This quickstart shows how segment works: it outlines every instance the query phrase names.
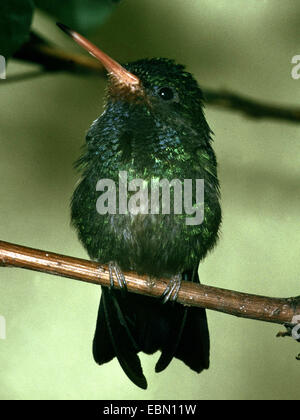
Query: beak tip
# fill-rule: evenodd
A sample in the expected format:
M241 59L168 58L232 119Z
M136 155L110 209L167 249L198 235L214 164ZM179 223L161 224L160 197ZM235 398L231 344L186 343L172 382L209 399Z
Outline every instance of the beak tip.
M119 80L128 85L135 86L135 87L140 84L139 78L135 75L131 73L126 70L118 63L105 54L89 41L81 35L64 24L56 21L56 25L63 31L72 38L75 42L81 46L97 59L101 62L108 72L114 74Z
M70 36L72 36L72 32L73 32L68 26L62 23L58 22L56 22L56 24L59 28Z

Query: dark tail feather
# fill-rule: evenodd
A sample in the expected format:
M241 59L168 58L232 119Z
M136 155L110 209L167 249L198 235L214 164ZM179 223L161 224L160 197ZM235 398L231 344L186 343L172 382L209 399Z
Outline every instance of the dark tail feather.
M169 328L170 331L175 333L171 333L165 347L161 348L162 352L161 356L156 364L155 371L160 372L165 369L174 357L182 361L193 370L199 373L204 369L208 369L209 365L209 357L210 345L209 334L205 309L193 307L186 308L182 305L175 303L169 315L171 318ZM195 270L191 270L184 272L182 276L183 280L188 281L199 282L198 271L196 267ZM177 316L175 316L174 311Z
M99 364L106 363L116 356L122 368L131 381L143 389L147 389L147 382L145 377L144 377L139 357L137 356L138 348L134 340L127 322L125 313L128 312L128 308L121 307L120 302L117 298L116 292L103 287L99 309L96 329L93 344L93 354L95 361ZM123 306L127 303L124 299L122 302Z
M156 372L160 372L166 368L174 357L180 359L194 371L199 372L209 367L209 335L205 310L201 308L186 307L178 303L169 303L163 304L157 299L128 293L126 297L121 296L120 291L102 288L102 293L93 345L93 353L95 361L99 364L105 363L116 357L127 376L139 387L146 389L147 385L137 353L142 351L150 355L160 349L162 353L155 367ZM199 281L196 270L183 273L183 279L190 281Z
M168 341L166 346L162 347L162 353L155 367L155 371L158 373L164 370L170 363L175 355L179 345L181 341L182 336L185 326L187 314L187 308L184 308L183 311L178 307L174 309L183 313L180 314L180 322L175 325L175 329L169 329L172 335ZM177 305L179 304L174 304Z
M206 311L201 308L192 307L187 309L187 315L185 325L180 342L174 356L182 361L192 369L198 373L205 369L209 369L209 351L210 347L209 334L206 315Z

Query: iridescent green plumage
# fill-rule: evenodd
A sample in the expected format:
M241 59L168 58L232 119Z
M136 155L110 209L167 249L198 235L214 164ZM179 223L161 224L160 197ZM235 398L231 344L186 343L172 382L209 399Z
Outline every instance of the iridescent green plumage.
M123 66L140 79L143 87L143 95L126 94L111 80L104 112L92 125L87 134L85 152L77 163L83 177L74 193L72 201L72 221L78 232L79 237L92 259L105 263L116 261L122 270L131 270L154 277L164 277L183 273L186 280L197 281L197 271L198 263L216 243L221 217L216 159L211 144L211 132L203 114L203 97L196 81L182 66L166 59L148 59L128 64ZM94 355L97 363L103 363L117 356L127 375L138 385L145 388L146 384L136 354L139 350L151 353L159 349L163 352L157 367L158 372L166 367L174 355L198 372L208 367L209 340L204 309L187 308L175 303L163 305L158 300L130 294L125 301L117 291L104 290L94 342ZM135 216L119 214L100 215L96 210L96 203L99 193L95 187L99 180L108 178L118 183L119 171L128 171L128 181L139 178L149 182L153 178L164 179L204 179L204 220L201 225L187 226L185 214L139 214ZM124 314L123 327L113 306L117 304L119 313ZM125 354L118 346L126 347Z

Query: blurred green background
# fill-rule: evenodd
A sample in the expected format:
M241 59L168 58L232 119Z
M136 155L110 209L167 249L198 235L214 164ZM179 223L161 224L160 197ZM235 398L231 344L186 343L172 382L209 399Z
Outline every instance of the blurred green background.
M0 315L6 316L7 340L0 340L0 399L296 399L300 398L300 363L294 359L300 351L299 343L292 340L275 338L280 326L242 319L210 311L208 315L211 335L211 368L199 376L175 359L164 373L154 374L154 366L159 355L140 357L149 386L147 391L140 390L128 380L116 360L101 367L94 363L91 350L101 287L62 278L11 268L0 268ZM227 88L259 99L285 104L299 105L300 82L291 78L291 58L300 52L300 1L218 0L123 0L113 14L91 39L116 59L124 61L153 56L166 56L186 65L202 85L213 88ZM236 113L207 107L206 116L216 136L214 145L218 158L222 197L223 219L221 237L217 247L200 266L201 283L252 293L285 297L299 294L300 244L299 214L300 204L299 184L300 172L300 125L264 120L253 120ZM87 258L86 254L70 226L69 201L78 177L71 166L78 156L88 127L102 111L105 80L95 77L57 74L17 83L0 83L1 114L0 119L0 239L65 254ZM39 12L34 17L33 27L46 37L68 51L84 52L55 27L55 20ZM31 71L36 67L11 61L8 65L7 78L21 71Z

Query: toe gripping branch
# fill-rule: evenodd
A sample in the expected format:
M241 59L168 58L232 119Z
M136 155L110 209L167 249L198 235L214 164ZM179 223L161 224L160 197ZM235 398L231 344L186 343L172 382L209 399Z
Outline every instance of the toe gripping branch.
M171 300L173 302L177 301L178 294L181 286L182 276L181 274L177 274L171 278L166 288L160 298L162 302L162 303L166 303Z
M108 265L110 284L110 289L114 289L114 277L116 277L117 282L121 290L121 292L126 293L127 291L127 285L124 274L123 273L120 268L116 262L111 261Z

